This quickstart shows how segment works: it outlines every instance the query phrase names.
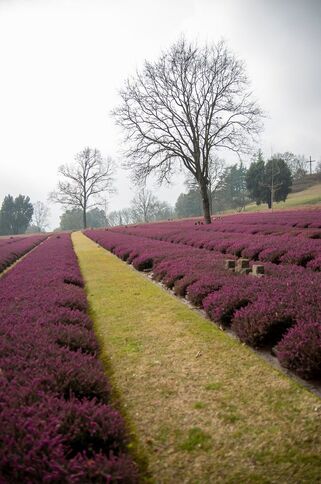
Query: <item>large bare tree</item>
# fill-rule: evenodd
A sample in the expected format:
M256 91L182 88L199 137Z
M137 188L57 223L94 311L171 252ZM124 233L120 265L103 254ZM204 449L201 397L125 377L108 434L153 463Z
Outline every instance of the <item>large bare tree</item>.
M126 152L127 160L125 165L133 171L136 181L144 181L149 174L156 173L159 182L168 181L177 168L183 166L195 177L201 191L205 221L211 223L208 189L210 156L217 150L225 148L238 153L248 152L250 143L261 129L262 111L252 96L244 65L231 54L223 41L211 46L198 47L183 39L176 43L154 63L145 62L143 69L133 77L128 79L120 93L122 102L113 112L116 122L125 130L125 139L128 148Z
M50 198L53 202L74 208L81 208L83 215L83 225L85 229L87 225L86 213L87 215L87 210L103 203L103 196L113 191L113 164L111 158L103 159L99 150L87 147L76 155L74 163L60 166L57 173L62 176L62 180L58 181L58 189L50 194Z

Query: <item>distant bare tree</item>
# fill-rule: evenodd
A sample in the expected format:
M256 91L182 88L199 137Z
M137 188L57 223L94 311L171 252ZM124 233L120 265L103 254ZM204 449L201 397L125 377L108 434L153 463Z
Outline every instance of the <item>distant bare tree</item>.
M133 216L132 209L130 208L124 208L120 210L120 212L122 219L123 224L127 225L133 222Z
M47 206L42 202L41 201L37 201L33 206L34 209L32 222L35 227L37 227L40 232L44 232L48 226L49 225L48 220L50 213L49 207Z
M250 143L256 136L261 128L262 111L252 96L243 63L235 58L228 50L223 41L215 45L201 47L192 45L183 39L176 43L154 63L145 62L143 70L133 78L129 78L120 93L122 102L113 112L116 121L125 131L125 140L128 146L126 167L132 170L137 182L144 182L150 173L156 173L159 182L168 181L178 166L184 166L196 180L199 186L202 198L205 221L211 223L208 189L209 181L209 159L217 149L226 148L236 153L249 152Z
M152 220L158 201L156 197L152 193L152 192L145 188L142 188L134 197L131 203L131 208L135 221L137 222L141 221L146 223Z
M282 159L285 161L291 172L293 179L298 179L307 174L307 161L304 155L296 155L291 152L286 152L282 153L278 153L274 155L273 154L273 158L278 159Z
M107 221L107 226L113 227L114 226L124 225L123 224L121 213L119 210L115 210L108 213L106 217Z
M57 191L51 193L50 198L53 202L74 208L81 208L83 215L83 227L86 228L87 224L86 214L88 209L104 203L103 195L113 191L113 164L110 158L104 160L99 150L88 147L76 155L74 163L69 165L67 164L60 166L58 172L64 179L59 181Z
M107 224L110 226L116 226L127 225L134 222L134 218L133 216L132 209L130 208L123 208L123 209L112 211L107 214Z

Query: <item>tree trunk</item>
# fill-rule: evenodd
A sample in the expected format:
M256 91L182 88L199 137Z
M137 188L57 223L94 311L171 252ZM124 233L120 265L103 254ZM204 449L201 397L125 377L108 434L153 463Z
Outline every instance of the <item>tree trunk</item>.
M200 182L200 188L203 206L203 210L204 218L206 224L211 224L211 219L210 204L207 186L205 182Z
M272 203L271 194L269 194L267 204L268 204L268 208L271 209L272 207Z
M84 207L83 212L83 228L86 229L87 227L87 219L86 214L86 210Z

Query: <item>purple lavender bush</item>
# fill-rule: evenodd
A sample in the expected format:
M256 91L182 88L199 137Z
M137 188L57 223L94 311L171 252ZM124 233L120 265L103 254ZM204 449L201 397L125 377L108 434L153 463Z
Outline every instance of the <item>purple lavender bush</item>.
M301 377L309 379L320 378L321 372L321 323L314 320L304 320L299 322L287 332L283 339L279 343L276 350L279 361L284 366L298 373Z

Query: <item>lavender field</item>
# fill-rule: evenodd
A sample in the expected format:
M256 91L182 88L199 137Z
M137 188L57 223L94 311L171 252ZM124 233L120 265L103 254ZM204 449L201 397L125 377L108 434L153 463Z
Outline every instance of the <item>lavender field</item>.
M306 379L320 380L321 375L321 211L313 210L283 213L263 214L241 214L214 219L210 226L193 219L123 227L88 230L73 237L73 244L69 233L0 239L1 268L10 268L0 278L0 302L1 310L0 333L0 419L1 423L0 482L64 482L68 483L97 482L138 482L140 474L137 456L129 450L132 445L132 433L120 412L121 408L113 403L113 386L103 364L100 342L102 330L107 343L109 339L108 324L113 345L125 344L120 361L117 385L124 386L123 395L125 399L132 380L142 371L140 360L130 360L141 347L133 338L134 330L141 331L137 322L132 324L131 316L117 318L114 312L126 302L132 314L143 311L147 325L139 338L150 338L148 325L149 289L138 290L130 284L124 293L126 271L133 274L124 264L125 274L114 273L111 261L103 268L99 260L106 252L91 242L89 238L138 270L143 271L197 307L204 309L211 320L223 329L231 328L241 341L253 347L271 350L282 365ZM136 382L137 391L128 404L135 409L131 419L151 418L156 424L151 442L158 439L157 421L164 425L148 389L141 393L139 378ZM145 371L153 378L158 375L150 369L156 359L148 344L142 356L147 358ZM97 307L92 315L102 323L101 331L94 331L87 296ZM241 260L248 260L249 268L240 271L228 269L226 259L231 266ZM105 288L98 281L102 269L108 278L116 277L119 290L110 280ZM203 363L211 378L220 354L207 355L211 362L209 368ZM204 406L198 401L192 408L180 408L182 417ZM85 285L80 269L82 264L91 275ZM219 383L203 383L204 390L221 388ZM251 270L258 264L264 267L264 274L255 275ZM235 450L242 468L247 465L242 452ZM176 451L190 450L190 445L178 443ZM224 359L230 359L228 341L224 347ZM185 354L185 364L193 364L194 356ZM253 383L241 382L245 397L249 392L247 386ZM105 320L106 303L113 307ZM298 390L294 389L284 396L291 399ZM149 460L161 467L156 455ZM158 315L152 331L158 331ZM157 296L160 306L163 295L161 291ZM309 471L314 475L316 468L311 466ZM219 336L212 334L219 346ZM183 405L178 395L176 405ZM169 473L176 473L173 464ZM150 408L142 412L141 405ZM234 423L234 415L227 420ZM121 363L126 357L130 363ZM136 309L137 294L140 302ZM90 289L97 283L97 290Z
M177 294L188 299L194 304L204 309L210 318L223 327L230 327L242 341L254 347L268 348L275 354L281 364L306 379L320 379L321 373L321 210L315 210L252 214L238 214L215 219L209 226L195 220L176 221L97 230L86 230L86 235L139 270L151 270L153 279L160 281ZM264 277L255 277L251 274L231 272L224 268L224 260L246 258L250 260L250 266L258 263L264 266Z
M136 468L126 450L128 438L122 417L110 404L110 386L101 363L97 358L99 347L92 329L92 323L87 314L87 302L82 279L69 234L52 236L0 278L0 304L1 310L0 333L0 412L1 418L0 481L13 483L58 482L119 482L137 482ZM21 249L43 239L29 237L10 244Z

